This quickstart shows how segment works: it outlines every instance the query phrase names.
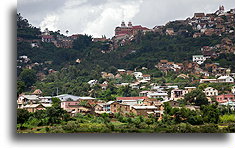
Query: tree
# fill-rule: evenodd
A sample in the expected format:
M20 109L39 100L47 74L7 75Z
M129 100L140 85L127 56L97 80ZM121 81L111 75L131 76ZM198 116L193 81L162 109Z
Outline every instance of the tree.
M205 93L200 90L196 89L198 90L193 90L193 91L185 95L185 97L184 97L187 102L192 103L193 103L198 106L205 105L209 104L208 103L208 101L206 97Z
M211 105L206 106L206 105L201 106L202 115L203 119L204 122L209 123L213 123L217 124L219 122L219 118L220 112L217 105L215 104L213 104Z
M22 93L25 89L26 87L24 82L22 81L17 81L17 96Z
M28 88L33 85L36 81L37 80L36 73L34 70L30 69L22 69L24 70L20 73L19 78L20 81L24 82L26 87Z
M83 50L85 48L89 47L91 45L92 41L92 37L87 35L83 35L79 36L76 40L73 41L73 48L77 50Z
M27 110L23 109L17 109L17 124L23 124L24 123L29 119L30 115L30 114Z

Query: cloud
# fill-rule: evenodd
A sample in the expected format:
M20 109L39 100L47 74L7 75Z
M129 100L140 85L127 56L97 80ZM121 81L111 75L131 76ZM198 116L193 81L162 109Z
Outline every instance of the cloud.
M99 15L96 18L96 19L89 21L83 31L83 33L86 33L91 34L96 37L98 36L105 35L109 37L113 36L114 32L114 26L116 26L120 24L122 20L129 21L139 12L139 8L142 2L143 1L130 1L132 2L121 3L115 2L117 3L107 3L106 5L102 6L103 8Z
M132 21L134 25L142 25L147 27L152 28L157 25L162 25L170 21L177 19L184 19L188 17L192 17L194 12L202 12L209 13L214 12L218 9L219 5L224 5L226 10L234 8L234 3L230 0L178 0L174 1L170 0L100 0L29 0L18 0L18 11L22 13L23 17L29 18L29 22L36 26L47 27L52 30L61 30L61 33L65 33L66 30L69 30L70 34L77 33L85 33L97 37L102 35L106 35L108 37L112 37L114 34L114 30L116 26L119 26L122 20L126 21Z
M44 29L47 28L52 31L57 31L58 30L57 25L59 18L58 20L58 16L54 15L50 15L46 16L42 22L41 22L39 26L40 26L41 30L42 31L46 30Z

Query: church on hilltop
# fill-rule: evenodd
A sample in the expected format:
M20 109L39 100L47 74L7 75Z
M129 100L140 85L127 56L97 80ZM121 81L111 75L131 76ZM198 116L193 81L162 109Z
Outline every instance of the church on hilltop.
M124 21L122 22L120 28L119 26L115 28L115 36L123 35L127 35L131 36L137 34L138 30L139 31L145 32L151 30L146 27L142 27L141 25L134 26L133 27L132 22L128 22L128 23L127 27Z

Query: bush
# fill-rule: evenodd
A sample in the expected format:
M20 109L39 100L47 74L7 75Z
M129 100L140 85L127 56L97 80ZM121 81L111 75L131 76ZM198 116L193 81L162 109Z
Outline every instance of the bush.
M225 115L219 117L220 121L220 123L229 123L233 122L234 124L235 120L235 115L234 114L228 115L229 114Z

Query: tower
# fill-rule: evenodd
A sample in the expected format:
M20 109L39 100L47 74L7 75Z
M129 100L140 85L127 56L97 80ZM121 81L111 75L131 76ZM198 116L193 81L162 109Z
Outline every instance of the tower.
M123 22L122 20L121 27L126 27L124 20Z
M130 22L128 22L128 27L132 27L132 23Z
M222 4L219 8L219 10L223 12L224 10L224 6Z

